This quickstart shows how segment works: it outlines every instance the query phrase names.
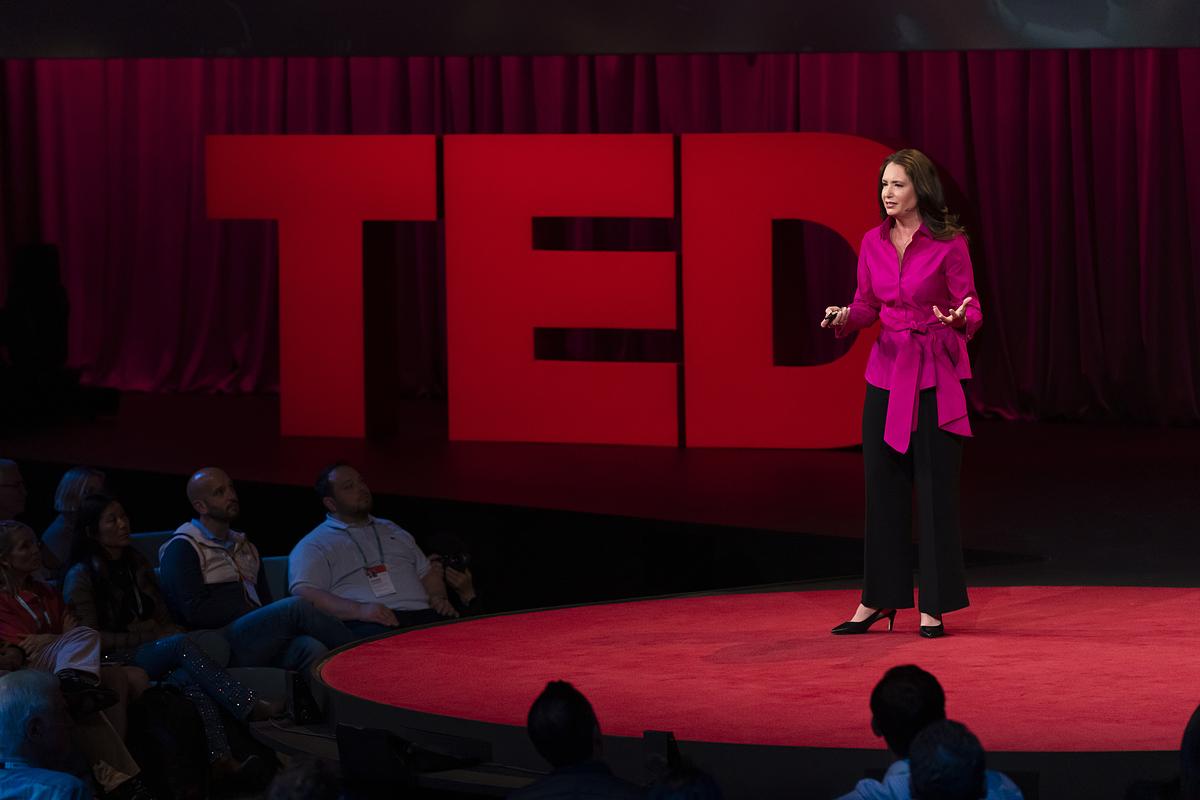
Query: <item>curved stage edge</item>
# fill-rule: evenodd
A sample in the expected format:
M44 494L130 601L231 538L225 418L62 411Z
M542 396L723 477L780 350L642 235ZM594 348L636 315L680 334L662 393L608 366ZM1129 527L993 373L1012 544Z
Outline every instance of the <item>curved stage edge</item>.
M643 738L643 731L673 731L683 755L718 778L729 798L836 797L864 776L881 774L890 761L882 741L869 734L869 690L888 667L914 662L936 674L946 690L948 716L966 722L988 748L988 766L1010 774L1032 798L1121 798L1131 780L1168 778L1176 772L1178 739L1199 698L1189 688L1200 684L1200 634L1179 623L1196 589L1067 586L973 588L971 608L946 616L949 635L937 641L916 637L917 612L903 610L892 633L880 625L865 637L831 637L827 630L857 603L857 591L833 590L694 595L575 606L478 617L387 634L334 651L316 667L331 723L392 731L403 738L442 752L478 752L497 769L429 776L428 784L501 795L546 768L524 734L524 713L547 679L570 679L592 700L605 733L606 757L617 773L636 781L647 780L646 757L661 747L661 739Z

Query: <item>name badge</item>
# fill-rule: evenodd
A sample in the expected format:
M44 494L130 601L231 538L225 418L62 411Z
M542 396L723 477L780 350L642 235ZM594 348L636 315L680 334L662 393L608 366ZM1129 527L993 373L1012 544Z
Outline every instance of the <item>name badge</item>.
M371 589L376 597L382 597L396 593L385 563L373 566L365 567L364 571Z

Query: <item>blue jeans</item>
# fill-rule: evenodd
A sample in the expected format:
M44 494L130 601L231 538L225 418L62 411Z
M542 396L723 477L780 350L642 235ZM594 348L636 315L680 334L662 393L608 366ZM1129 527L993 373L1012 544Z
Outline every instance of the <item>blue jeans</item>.
M179 634L143 644L134 651L132 663L141 668L154 680L164 679L180 688L188 699L196 706L204 725L211 761L229 753L229 746L224 725L217 710L217 703L238 720L245 720L252 711L255 700L254 693L231 676L223 667L228 657L226 645L224 655L218 653L216 658L187 635Z
M298 597L291 597L269 604L246 614L226 626L222 632L230 646L230 667L276 666L300 672L303 678L307 679L308 670L331 649L347 644L358 638L339 620L319 610L308 601Z

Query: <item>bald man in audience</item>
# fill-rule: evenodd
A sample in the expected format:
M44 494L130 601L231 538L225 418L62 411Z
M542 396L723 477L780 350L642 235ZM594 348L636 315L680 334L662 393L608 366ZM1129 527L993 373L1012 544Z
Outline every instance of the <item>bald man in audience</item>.
M277 666L303 673L332 648L346 644L356 638L340 621L318 610L308 601L296 596L272 602L259 551L244 533L231 528L241 509L234 483L224 470L209 466L194 472L187 485L187 496L197 516L177 529L174 536L160 548L162 587L175 619L186 627L196 629L221 629L230 647L230 666Z

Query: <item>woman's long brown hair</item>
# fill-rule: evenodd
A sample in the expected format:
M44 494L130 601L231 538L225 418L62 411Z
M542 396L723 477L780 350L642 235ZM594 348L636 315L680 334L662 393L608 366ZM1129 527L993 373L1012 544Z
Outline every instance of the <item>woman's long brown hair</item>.
M897 164L905 170L917 194L919 213L935 239L946 241L960 235L965 236L965 230L958 222L958 215L951 213L946 205L943 188L935 166L931 160L920 151L912 148L900 150L888 156L880 166L876 189L881 219L888 218L881 194L884 172L889 164Z

